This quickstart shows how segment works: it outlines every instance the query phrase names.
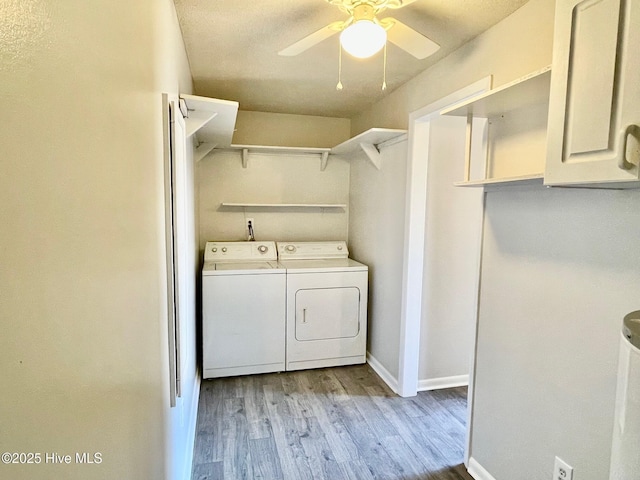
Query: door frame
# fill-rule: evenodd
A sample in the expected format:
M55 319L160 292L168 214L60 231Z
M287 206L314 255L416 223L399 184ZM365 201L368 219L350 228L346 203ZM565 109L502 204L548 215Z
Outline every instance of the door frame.
M488 76L411 113L409 119L405 222L402 301L400 332L398 388L399 395L406 397L418 395L420 335L422 315L422 298L424 279L424 254L426 223L427 190L430 138L430 122L438 117L443 109L490 90L493 77ZM475 366L475 339L472 353L469 390L467 433L465 448L465 465L469 458L471 433L470 426L473 394L473 382Z
M490 90L491 84L491 75L413 112L409 116L407 175L407 194L405 216L405 231L403 269L403 292L401 316L398 387L398 393L404 397L417 395L418 385L419 350L420 342L420 326L422 314L422 300L424 268L424 248L426 224L425 219L426 214L430 121L439 116L441 110L466 99Z

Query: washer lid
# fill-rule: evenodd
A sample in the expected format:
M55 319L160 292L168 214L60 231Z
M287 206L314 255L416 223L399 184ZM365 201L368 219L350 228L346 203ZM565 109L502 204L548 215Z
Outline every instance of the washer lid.
M220 263L212 262L205 262L202 272L203 275L233 275L266 274L280 274L285 273L285 269L276 262L268 262L249 261L245 262L224 262Z
M339 259L324 259L302 260L284 260L280 261L280 265L287 269L287 273L291 274L300 273L313 273L336 272L368 271L368 266L349 258L341 258Z
M628 314L624 317L622 333L629 342L637 348L640 348L640 309L639 311L635 311Z
M215 263L215 270L219 271L232 270L261 270L277 268L277 264L270 262L228 262L223 263Z

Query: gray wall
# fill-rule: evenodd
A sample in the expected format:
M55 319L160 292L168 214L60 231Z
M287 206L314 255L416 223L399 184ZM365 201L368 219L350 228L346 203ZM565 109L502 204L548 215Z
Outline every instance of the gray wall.
M524 471L528 480L551 479L554 456L558 455L575 468L574 480L601 480L607 478L611 443L620 327L623 315L640 307L640 213L640 192L606 191L575 189L518 189L487 193L477 359L475 409L473 420L472 456L498 480L520 477Z
M554 455L559 455L575 468L574 480L602 480L608 476L619 327L623 315L638 306L640 215L637 210L640 193L575 190L515 189L510 191L489 193L486 208L476 379L476 402L473 420L471 455L498 480L514 478L545 480L551 477ZM488 74L494 75L494 88L551 63L554 0L531 0L515 13L395 91L351 121L353 133L380 126L399 128L407 126L408 114Z
M398 369L402 296L402 247L404 243L404 218L407 174L407 142L404 140L381 150L382 164L378 171L362 152L351 159L351 167L349 235L350 256L369 266L369 325L367 350L375 365L383 368L382 374L388 373L390 377L385 379L393 383L398 377Z
M407 154L407 140L382 149L382 162L380 171L361 153L351 158L349 242L351 256L369 266L369 313L368 352L395 380L398 376L402 286Z

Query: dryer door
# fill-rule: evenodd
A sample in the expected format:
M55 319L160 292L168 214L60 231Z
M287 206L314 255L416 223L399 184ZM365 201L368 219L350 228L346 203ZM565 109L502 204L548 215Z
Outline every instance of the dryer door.
M295 337L297 341L306 341L357 337L360 330L359 318L360 300L360 290L355 287L340 287L336 288L301 289L296 291L295 300Z

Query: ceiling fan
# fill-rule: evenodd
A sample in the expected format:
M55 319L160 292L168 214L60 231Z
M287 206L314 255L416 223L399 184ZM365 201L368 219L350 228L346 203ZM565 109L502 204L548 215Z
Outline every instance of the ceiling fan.
M299 54L337 33L341 31L340 43L347 52L359 58L367 58L381 50L387 40L419 59L423 59L433 54L439 49L439 45L410 27L392 17L378 19L377 15L388 9L397 9L412 3L417 0L325 0L330 4L336 6L342 11L350 16L347 20L334 22L300 40L279 52L280 56L294 56Z

